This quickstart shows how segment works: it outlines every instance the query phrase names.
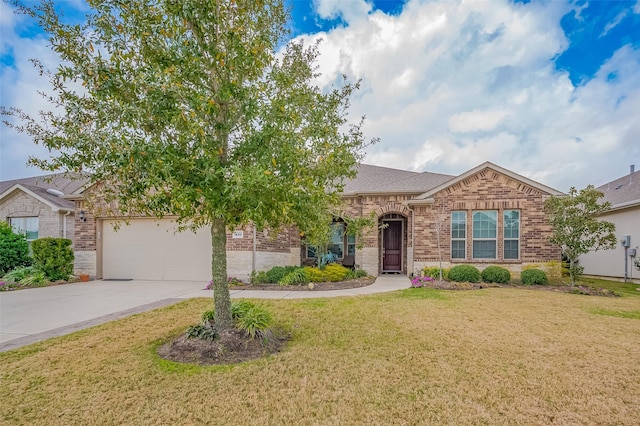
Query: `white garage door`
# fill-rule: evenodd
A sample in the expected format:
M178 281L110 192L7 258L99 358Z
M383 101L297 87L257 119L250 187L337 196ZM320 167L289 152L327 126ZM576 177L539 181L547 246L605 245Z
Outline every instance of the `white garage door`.
M182 280L193 280L209 282L211 274L211 240L209 228L204 228L195 233L188 230L179 233L175 232L176 226L174 221L165 219L159 221L151 219L134 219L127 225L121 221L118 232L113 229L113 221L105 220L103 226L102 266L104 279Z

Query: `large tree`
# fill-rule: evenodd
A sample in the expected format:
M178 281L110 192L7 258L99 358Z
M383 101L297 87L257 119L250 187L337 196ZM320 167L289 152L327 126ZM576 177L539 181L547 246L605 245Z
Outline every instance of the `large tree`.
M612 205L608 202L599 202L604 195L591 184L578 192L575 187L571 188L567 196L559 197L553 196L545 201L544 207L548 214L553 231L550 241L560 246L563 253L570 262L569 268L572 286L578 276L583 269L577 267L576 263L580 255L593 251L615 248L617 242L615 234L615 225L610 222L598 219L601 214L609 210Z
M120 215L176 216L183 228L210 227L213 253L212 260L216 323L220 329L232 327L226 269L226 230L248 223L275 229L294 224L309 237L324 231L338 207L344 179L354 176L356 163L361 160L366 142L361 131L362 121L348 123L349 96L359 87L345 78L329 91L316 87L318 46L286 41L288 13L281 0L88 0L92 10L82 25L65 25L48 1L32 7L14 3L20 10L36 19L49 36L51 47L62 58L58 69L50 71L35 63L50 80L53 92L46 97L56 108L34 118L13 107L2 112L15 118L7 123L56 153L52 159L30 159L32 163L46 170L90 171L92 182L100 182L101 198Z

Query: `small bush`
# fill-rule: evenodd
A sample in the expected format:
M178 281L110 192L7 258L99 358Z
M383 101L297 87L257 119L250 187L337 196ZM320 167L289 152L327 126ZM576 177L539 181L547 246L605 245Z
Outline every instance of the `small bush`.
M509 283L511 279L511 275L510 271L505 268L497 266L490 266L481 271L481 277L484 282L489 283L495 283L504 284Z
M450 281L459 282L467 282L476 283L480 282L480 278L481 278L479 270L475 266L469 265L456 265L450 269L448 276Z
M268 283L268 279L266 271L252 271L250 278L250 283L253 284L263 284Z
M47 278L52 281L68 279L73 272L73 265L74 255L71 246L71 240L62 238L42 238L32 242L34 266L45 274Z
M186 335L188 338L206 340L210 341L214 341L218 336L218 331L213 323L203 323L189 326L186 331Z
M263 307L254 305L248 309L235 321L238 328L245 331L251 338L260 337L268 337L268 336L272 322L271 314Z
M210 322L214 322L215 312L215 310L213 309L204 311L201 317L202 322L205 323Z
M275 266L266 272L267 283L276 284L281 280L288 274L299 267L293 266Z
M306 272L304 268L297 268L290 272L281 279L278 283L281 286L293 285L298 284L308 283L309 279Z
M347 280L351 280L365 277L368 275L367 272L361 269L355 269L353 270L349 269L346 274L344 279Z
M528 269L521 272L521 278L522 284L529 285L544 285L548 283L548 279L546 273L539 269Z
M427 276L415 276L411 281L411 288L419 288L426 287L434 281L433 277Z
M349 269L339 264L334 263L326 266L324 270L327 280L332 282L343 281L348 273Z
M316 267L304 267L305 271L310 282L323 282L327 281L327 278L325 272Z
M21 286L34 287L41 286L48 283L48 281L45 276L44 272L36 270L22 279L20 282Z
M15 234L9 224L3 221L0 221L0 276L16 268L31 265L31 260L29 256L29 248L26 240L26 236L22 234Z
M438 267L425 267L422 271L422 276L427 276L433 279L440 279L440 268ZM449 269L443 268L442 271L442 279L444 280L448 280Z

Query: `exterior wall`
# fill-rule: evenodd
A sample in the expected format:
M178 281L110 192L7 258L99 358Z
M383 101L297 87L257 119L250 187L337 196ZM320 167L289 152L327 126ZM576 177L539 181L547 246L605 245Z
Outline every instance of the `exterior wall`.
M588 275L619 278L623 279L625 275L625 250L620 242L615 249L591 252L580 257L579 264L584 267L584 274ZM631 236L631 248L636 248L638 254L636 258L640 255L640 206L611 212L602 216L601 219L614 223L616 227L615 233L619 242L621 241L626 234ZM633 258L628 258L627 272L627 276L633 278L640 278L640 272L633 267Z
M434 224L437 218L441 224L440 241L440 249L443 262L450 267L456 264L473 264L481 269L489 265L500 265L517 273L525 265L532 263L543 263L560 260L561 256L560 248L548 242L552 229L547 220L543 205L546 198L544 193L523 183L489 169L485 169L435 194L433 205L415 205L415 242L414 255L416 272L424 267L438 264L438 237ZM497 242L497 259L472 259L472 212L479 210L494 210L498 212ZM503 259L503 230L502 215L504 210L520 210L520 231L519 260ZM451 211L466 211L467 238L465 259L451 259Z
M38 217L38 224L39 228L38 233L39 238L49 237L60 238L67 238L74 241L74 236L73 215L63 216L67 212L62 213L55 211L48 205L20 190L17 190L0 204L0 220L7 221L12 217ZM64 235L64 220L67 224L67 236Z
M404 223L403 250L403 262L402 273L411 273L413 269L413 215L406 203L417 195L417 194L381 195L372 194L345 198L344 210L348 214L355 216L368 216L373 212L380 226L385 217L392 215L402 219ZM356 249L356 265L371 275L376 276L381 273L382 265L381 238L380 229L376 228L367 230L361 240L355 242L362 247Z

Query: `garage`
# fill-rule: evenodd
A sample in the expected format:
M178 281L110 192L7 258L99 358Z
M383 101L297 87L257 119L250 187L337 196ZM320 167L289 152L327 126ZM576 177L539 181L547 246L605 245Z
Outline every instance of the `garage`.
M133 219L128 225L121 221L118 232L113 229L114 220L104 220L102 228L102 275L104 279L182 280L190 280L208 282L211 276L211 238L208 228L200 229L196 234L189 230L177 233L175 221L168 219L159 220L153 219Z

